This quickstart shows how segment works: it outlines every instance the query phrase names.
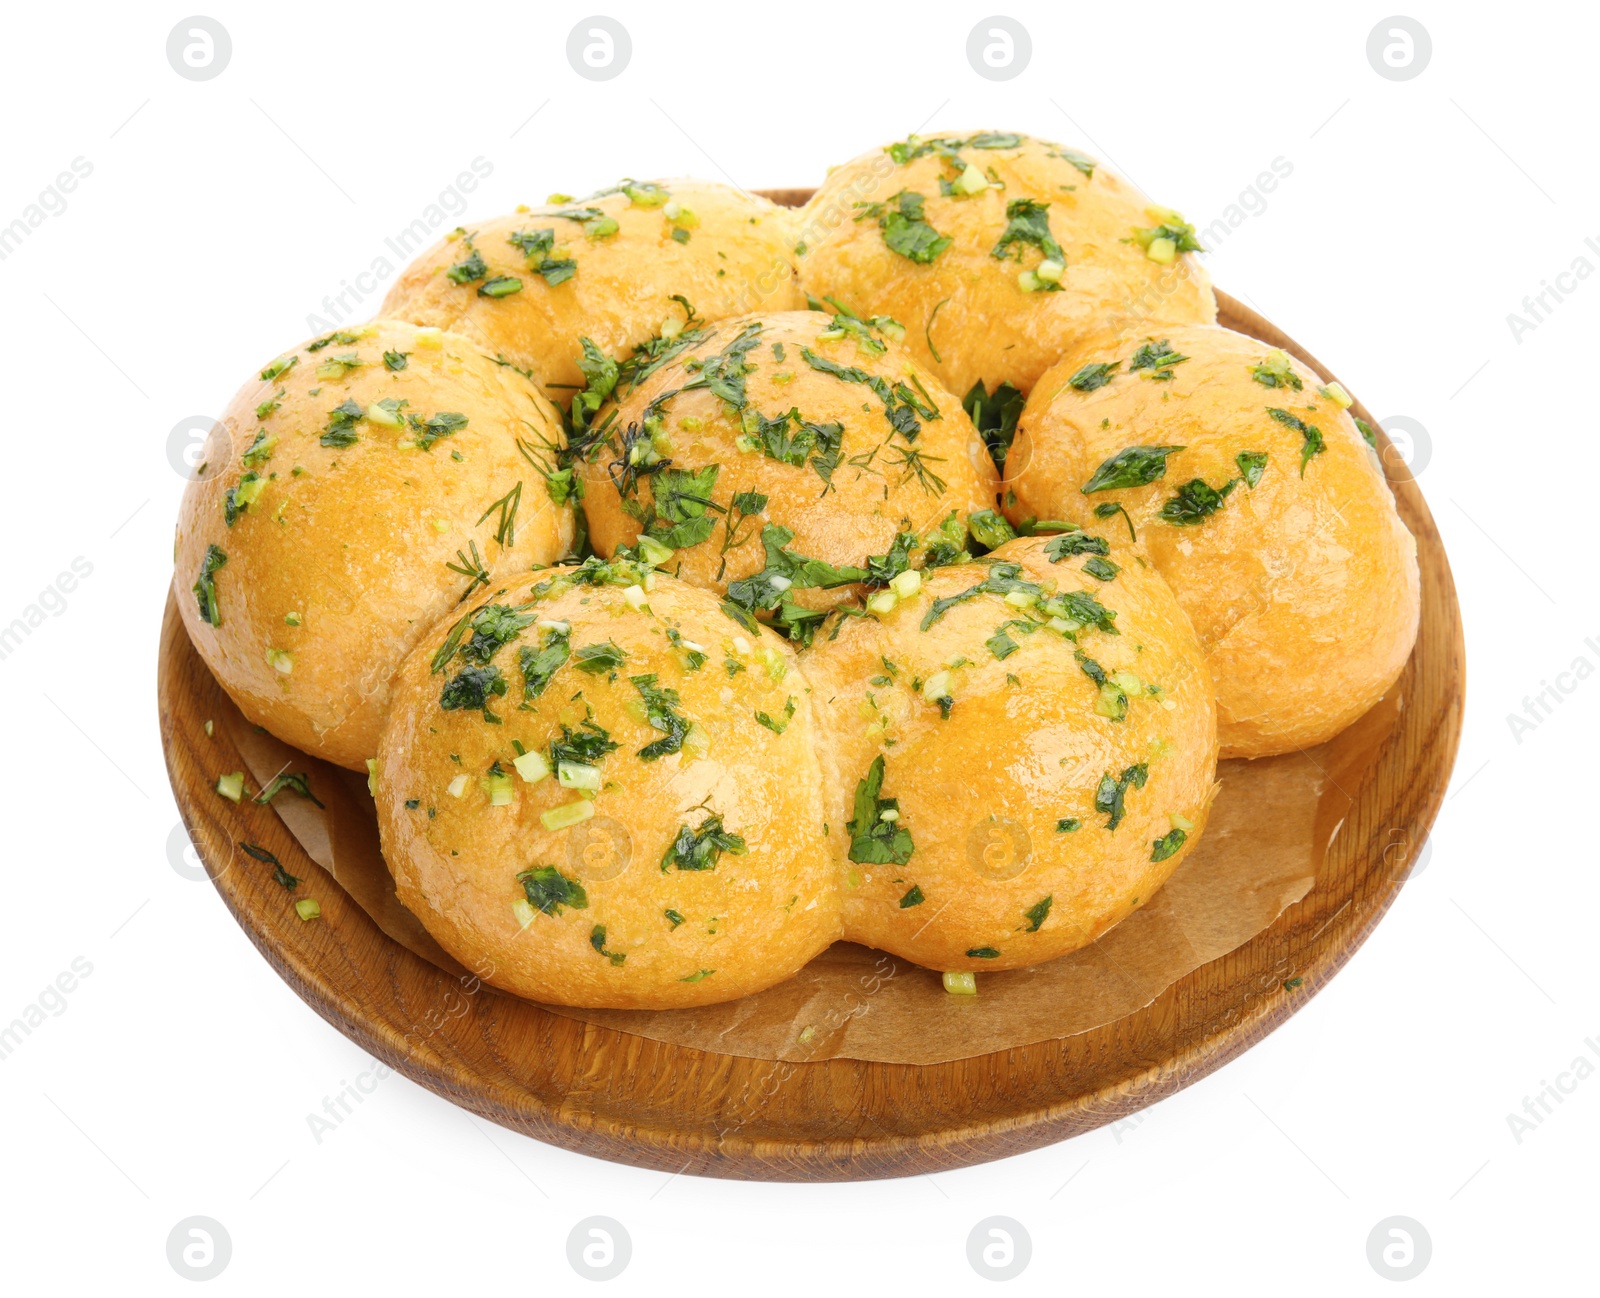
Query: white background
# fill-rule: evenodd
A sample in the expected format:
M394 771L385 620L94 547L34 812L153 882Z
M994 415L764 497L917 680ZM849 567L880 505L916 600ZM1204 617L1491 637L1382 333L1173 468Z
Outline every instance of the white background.
M1034 41L1030 68L1005 84L979 79L964 53L976 6L614 4L634 43L631 66L609 83L583 81L565 61L566 34L589 10L568 5L276 3L207 7L232 35L232 63L213 81L182 80L164 54L182 7L18 5L7 14L1 226L81 157L93 172L0 266L6 484L0 625L19 615L79 556L93 571L1 666L7 930L0 951L0 1024L19 1014L79 956L93 971L0 1067L5 1116L0 1222L6 1292L188 1292L165 1258L168 1231L192 1213L223 1222L234 1253L214 1292L588 1292L566 1261L567 1231L591 1213L624 1223L634 1256L612 1291L987 1293L963 1246L974 1223L1000 1213L1026 1226L1034 1253L1014 1292L1364 1293L1386 1289L1365 1256L1368 1231L1394 1213L1423 1223L1434 1252L1414 1291L1453 1294L1591 1286L1600 1077L1586 1079L1519 1141L1506 1118L1600 1040L1594 739L1600 684L1579 680L1554 715L1517 739L1506 716L1580 657L1600 667L1592 537L1598 276L1517 340L1506 317L1581 255L1600 269L1600 188L1593 163L1595 10L1537 4L1415 6L1433 41L1432 63L1413 81L1382 80L1366 61L1367 34L1388 11L1370 6L1008 4ZM1219 1073L1129 1122L1009 1161L928 1177L849 1185L753 1185L641 1171L563 1152L486 1124L394 1075L318 1144L306 1117L374 1063L297 999L231 922L210 884L180 878L166 852L177 819L157 740L155 654L181 480L165 450L180 419L217 413L251 368L311 331L306 320L478 156L493 164L467 218L633 176L692 173L756 187L815 183L826 166L919 128L1034 131L1098 154L1204 227L1280 156L1293 173L1208 259L1214 276L1316 352L1377 415L1418 419L1432 440L1420 478L1453 562L1468 633L1471 691L1461 757L1423 869L1345 972L1274 1036Z

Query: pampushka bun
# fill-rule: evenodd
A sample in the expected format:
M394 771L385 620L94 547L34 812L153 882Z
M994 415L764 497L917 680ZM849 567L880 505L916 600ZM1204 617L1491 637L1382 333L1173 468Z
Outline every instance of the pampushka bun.
M903 532L925 538L934 531L964 543L971 515L993 512L997 479L993 463L960 403L908 356L893 322L816 311L733 318L685 330L652 362L635 370L574 443L592 540L602 556L646 538L646 550L667 570L728 597L744 608L800 630L871 578L874 557L884 561Z
M1018 134L992 131L965 135L914 137L858 157L831 172L795 221L801 287L819 299L831 296L859 311L888 314L904 325L909 353L963 398L981 381L990 393L1007 382L1023 393L1078 340L1110 328L1144 332L1163 323L1213 322L1217 308L1207 275L1190 253L1200 245L1179 213L1160 207L1101 164L1070 148Z
M1193 227L1080 152L1019 134L913 136L837 168L798 214L728 186L693 180L634 182L459 228L405 270L375 322L312 339L264 366L218 421L180 509L173 588L190 640L247 719L306 752L370 773L383 851L400 898L445 950L505 992L579 1008L671 1009L734 1000L781 982L842 937L945 972L947 990L973 991L969 973L1024 968L1085 947L1151 899L1200 840L1215 794L1217 757L1282 754L1329 739L1391 688L1417 634L1416 552L1344 391L1258 341L1221 329Z
M390 676L424 631L467 596L559 557L574 537L572 510L553 503L543 480L561 436L560 412L519 372L484 358L477 346L458 336L388 319L310 340L271 361L239 391L215 427L183 499L177 530L173 587L187 630L203 660L249 720L307 752L359 770L374 752L387 708Z
M1096 533L1077 531L1056 537L1013 540L979 561L925 569L867 616L842 619L835 637L821 636L803 660L820 723L833 846L842 872L846 936L924 965L949 971L1010 969L1035 964L1085 946L1149 899L1193 846L1205 823L1215 790L1216 724L1211 684L1189 623L1164 582L1139 559Z
M1192 620L1215 679L1223 756L1257 757L1303 749L1330 738L1370 708L1394 683L1410 654L1420 617L1416 544L1400 519L1376 458L1347 409L1350 398L1280 350L1221 327L1185 327L1134 340L1115 339L1078 348L1042 379L1026 403L1007 465L1003 499L1011 519L1047 518L1131 529ZM1097 509L1127 512L1097 520Z
M794 309L804 304L795 286L788 213L767 200L715 182L677 179L658 182L623 181L619 187L586 198L558 201L462 227L425 252L405 270L386 298L382 313L454 330L472 338L486 351L531 371L553 399L565 404L587 381L578 364L586 337L603 355L619 359L682 319L687 302L703 320L750 312Z
M789 976L841 935L836 880L824 835L824 811L810 701L791 649L769 631L749 632L725 614L710 594L630 563L590 560L578 569L555 569L538 585L432 627L397 677L393 715L378 755L376 790L383 849L403 901L446 949L500 988L538 1000L589 1007L668 1008L712 1003L755 992Z

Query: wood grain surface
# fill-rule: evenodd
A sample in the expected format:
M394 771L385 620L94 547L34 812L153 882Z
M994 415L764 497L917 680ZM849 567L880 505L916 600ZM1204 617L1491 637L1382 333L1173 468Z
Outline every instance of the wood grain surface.
M1312 891L1252 941L1170 987L1145 1008L1091 1033L949 1063L914 1067L839 1059L810 1063L767 1062L688 1049L578 1022L432 966L388 938L301 849L269 808L233 804L213 792L218 774L246 767L220 725L207 737L204 722L232 713L232 705L195 654L169 596L157 677L161 734L172 786L190 836L227 907L272 967L324 1018L381 1061L471 1112L546 1142L601 1157L666 1171L762 1180L851 1180L939 1171L1031 1150L1121 1119L1199 1079L1261 1040L1337 973L1391 905L1439 809L1457 750L1464 692L1463 630L1448 562L1423 496L1386 438L1379 445L1402 517L1418 541L1422 604L1420 638L1397 688L1405 706L1354 768L1333 773L1352 803ZM270 873L236 849L241 839L268 847L322 904L322 919L303 923ZM1329 371L1261 317L1219 292L1222 323L1293 353L1327 379ZM804 200L804 190L771 192L780 200Z

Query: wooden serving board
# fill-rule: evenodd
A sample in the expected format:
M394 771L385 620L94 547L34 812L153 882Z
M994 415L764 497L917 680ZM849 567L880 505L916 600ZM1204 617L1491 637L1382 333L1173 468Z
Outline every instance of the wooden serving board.
M946 1063L918 1066L843 1059L795 1063L745 1058L669 1044L579 1021L444 971L393 941L303 850L269 808L236 807L213 792L218 773L246 767L222 726L207 737L203 725L233 708L188 641L171 597L163 625L158 674L161 731L171 783L187 829L225 903L269 963L318 1013L375 1057L453 1102L506 1127L572 1150L666 1171L762 1180L853 1180L945 1170L1030 1150L1123 1118L1205 1076L1267 1035L1339 971L1390 906L1439 809L1458 746L1464 690L1463 630L1448 562L1421 491L1382 435L1379 446L1402 517L1418 542L1422 607L1418 643L1397 688L1405 702L1398 718L1339 780L1353 801L1310 892L1247 944L1185 976L1142 1009L1092 1032ZM241 836L269 848L321 903L323 919L301 923L267 868L233 868ZM1292 353L1325 378L1332 377L1308 353L1255 313L1219 292L1220 322ZM779 201L803 201L809 191L781 191Z

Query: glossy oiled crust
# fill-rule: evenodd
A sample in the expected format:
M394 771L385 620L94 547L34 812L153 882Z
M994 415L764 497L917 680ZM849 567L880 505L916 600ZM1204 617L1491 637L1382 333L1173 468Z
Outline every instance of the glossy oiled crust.
M923 631L936 599L957 595L986 579L984 561L928 571L920 591L886 615L844 620L836 639L821 638L804 659L822 729L832 842L845 879L845 936L931 967L947 970L996 970L1036 964L1084 946L1150 898L1198 840L1212 802L1217 749L1212 691L1192 630L1165 584L1133 555L1113 546L1110 557L1122 570L1106 582L1084 573L1082 554L1051 562L1044 539L1019 539L1003 546L989 558L1021 565L1020 578L1054 591L1086 591L1115 615L1116 635L1089 626L1077 631L1078 644L1049 628L1009 632L1017 647L1001 659L987 644L1002 625L1023 615L1000 594L984 593L952 606ZM894 798L913 847L905 864L852 861L851 821L857 786L880 756L885 760L881 798ZM1121 721L1096 710L1101 691L1075 657L1075 646L1107 672L1128 671L1163 693L1132 696ZM1101 780L1145 763L1149 780L1125 791L1125 816L1114 831L1094 805ZM949 717L916 689L957 658L966 662L951 672ZM1165 861L1152 861L1155 841L1172 833L1172 813L1188 820L1187 842ZM1031 914L1048 897L1050 906L1033 932ZM1079 820L1076 831L1058 830L1061 819Z
M571 656L525 707L520 649L545 644L550 629L532 625L490 659L509 682L509 693L490 702L502 724L487 723L479 710L442 710L442 689L463 664L459 656L436 674L431 661L449 631L449 621L433 627L397 677L393 715L378 757L377 802L383 849L403 901L446 949L504 990L547 1002L590 1007L673 1008L736 998L787 978L841 935L836 882L823 834L823 804L810 702L789 648L768 631L754 636L726 617L707 593L657 574L643 610L631 607L621 586L579 586L536 602L538 618L569 624ZM604 781L587 822L552 832L540 815L581 798L551 775L529 784L512 769L517 747L544 753L565 724L576 731L587 717L620 746L598 762ZM663 735L639 718L641 694L632 679L649 674L679 695L681 712L704 731L710 744L699 758L686 750L642 761L640 751ZM723 851L709 868L687 871L662 860L683 825L696 831L712 813L745 842L745 852ZM520 872L548 866L583 889L585 904L515 914ZM588 674L578 666L580 649L608 641L627 655L615 673ZM478 780L498 760L515 789L509 805L493 806ZM695 671L666 635L669 628L704 650L707 660ZM762 712L784 729L781 735L756 720ZM464 774L462 797L450 796L449 785Z
M575 362L586 336L608 355L621 358L659 332L664 322L684 318L674 295L685 297L704 320L755 311L795 309L805 303L795 287L788 212L757 196L713 182L677 179L657 182L671 197L650 207L619 193L539 206L463 227L428 250L407 268L386 297L382 313L463 332L489 351L532 371L552 398L564 404L585 381ZM572 276L551 286L509 236L553 230L554 245L547 257L577 262ZM616 222L616 232L592 237L585 224L555 214L593 209ZM469 239L486 266L486 276L457 285L447 273L470 256ZM478 291L495 276L515 277L523 287L503 297L484 296ZM689 211L693 224L676 224L665 212L670 201ZM672 237L679 228L688 235L686 243Z
M274 379L251 378L236 395L207 441L200 470L185 492L177 527L173 588L188 632L206 664L248 719L307 752L358 770L375 751L395 669L426 628L454 607L470 579L446 567L472 546L498 582L558 557L574 536L571 510L552 506L539 473L518 451L517 438L552 447L560 441L560 414L523 375L482 358L478 346L449 333L420 341L415 324L383 320L342 334L314 352L304 343L272 364L294 363ZM430 419L443 412L465 416L466 424L423 451L410 427L394 428L359 419L347 430L358 439L345 448L321 445L334 410L349 401L366 410L383 400L405 401L398 413ZM222 622L203 622L193 585L213 544L227 557L212 575ZM224 501L248 470L263 478L260 495L228 525ZM497 541L501 512L484 512L521 482L522 489L506 546ZM275 442L258 447L249 469L241 461L261 433ZM388 369L384 353L406 354L404 369ZM318 367L347 370L343 375L318 377ZM355 358L360 366L348 369L336 358Z
M843 567L889 551L898 531L925 532L956 513L961 536L969 513L994 507L997 479L993 463L960 403L909 357L901 344L868 329L866 346L823 312L789 312L724 320L708 327L705 339L682 353L597 416L595 427L606 432L579 460L593 545L603 556L638 540L642 526L625 511L617 483L625 437L653 409L661 414L673 471L719 466L708 515L717 525L708 539L678 551L666 566L686 580L722 592L729 582L760 572L766 563L761 531L769 523L793 532L792 553ZM753 328L760 330L743 379L749 413L772 419L792 409L806 422L844 426L830 487L815 467L815 452L800 466L736 444L750 421L707 387L679 391L699 376L696 367ZM937 417L922 418L911 440L890 426L883 401L866 382L847 381L812 366L805 353L893 385L905 384ZM766 507L741 524L727 549L729 510L736 493L766 495ZM654 494L661 477L640 473L628 496L650 519L661 516ZM852 594L853 587L796 591L794 602L813 608L829 607Z
M1296 362L1291 369L1303 386L1265 386L1252 376L1270 350L1254 339L1215 326L1165 329L1155 336L1189 359L1169 366L1166 382L1128 368L1139 341L1111 340L1076 350L1042 379L1027 403L1010 456L1004 498L1011 518L1048 517L1090 524L1097 503L1116 501L1125 507L1152 562L1170 584L1193 624L1215 675L1223 756L1255 757L1291 751L1327 740L1361 715L1395 682L1413 646L1419 618L1419 580L1414 540L1401 522L1376 461L1349 415L1319 392L1320 379ZM1239 482L1216 512L1195 525L1174 526L1159 515L1179 486L1199 477L1216 489L1241 476L1237 455L1262 451L1269 457L1256 488ZM1140 487L1084 494L1081 489L1107 458L1132 445L1184 446L1166 459L1166 476ZM1087 363L1121 363L1106 385L1085 394L1067 382ZM1300 467L1305 435L1267 412L1274 407L1322 433L1325 449Z
M802 289L815 296L834 295L858 311L888 314L905 325L911 354L961 396L980 378L991 390L1005 380L1025 391L1078 340L1108 328L1141 333L1159 323L1214 322L1217 310L1209 279L1197 261L1186 253L1165 266L1151 260L1132 238L1133 230L1157 227L1147 197L1102 165L1092 163L1092 177L1061 155L1062 146L1023 136L1016 148L958 148L959 157L1003 184L969 197L943 196L939 182L958 173L940 152L928 152L901 165L880 148L834 170L801 212L795 226L797 242L806 248L798 263ZM1008 227L1007 204L1022 198L1048 204L1049 230L1066 257L1061 292L1028 292L1018 285L1019 272L1037 267L1045 254L1028 242L1013 243L1002 259L991 255ZM878 220L857 205L894 201L903 190L921 194L927 223L952 241L930 264L919 264L888 248ZM970 140L972 135L947 135L948 141Z

